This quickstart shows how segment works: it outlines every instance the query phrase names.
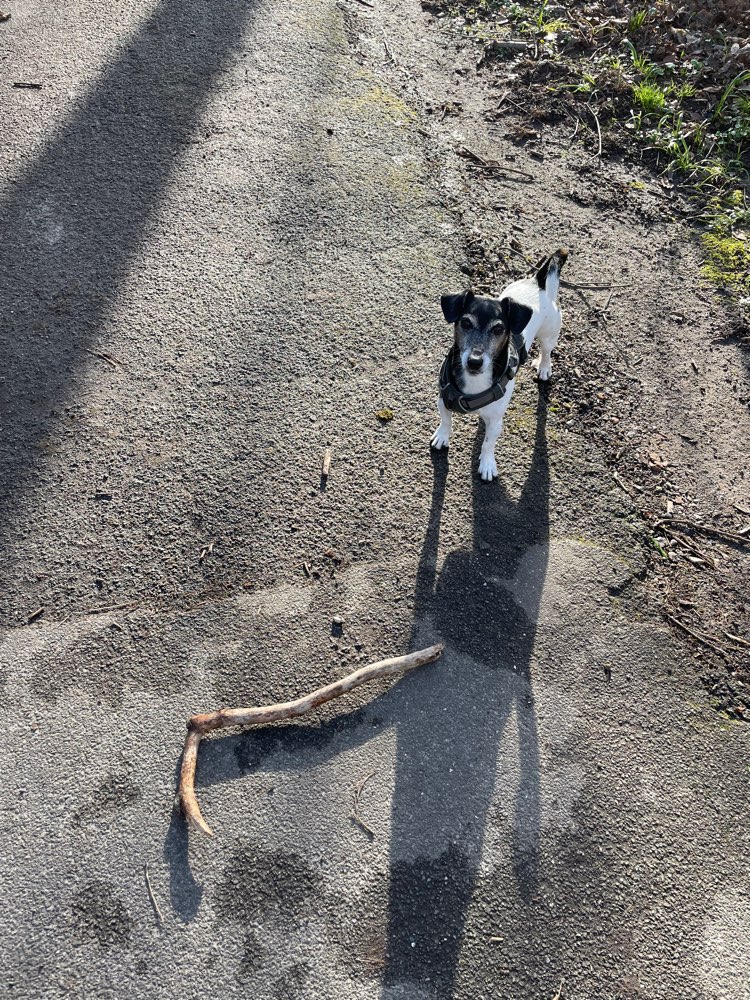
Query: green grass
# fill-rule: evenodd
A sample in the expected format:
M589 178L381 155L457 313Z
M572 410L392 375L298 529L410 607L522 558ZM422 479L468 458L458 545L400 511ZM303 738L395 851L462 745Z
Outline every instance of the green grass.
M638 52L632 42L627 38L624 43L629 47L630 51L632 64L634 70L647 81L656 71L656 67L650 61L648 57Z
M737 88L750 80L750 70L746 70L736 75L724 90L715 110L714 117L720 117L727 102Z
M633 86L633 96L636 104L648 115L662 114L666 108L666 95L663 89L657 85L652 83L647 80L645 80Z
M648 12L644 9L633 11L631 14L628 21L628 34L634 34L641 30L645 24Z
M662 26L656 23L653 7L634 6L620 32L619 44L599 47L594 54L582 57L566 51L568 33L575 37L575 28L550 12L551 0L447 0L446 9L451 16L463 18L463 32L484 43L509 37L509 31L533 41L546 58L565 60L575 74L566 81L553 84L548 89L573 91L581 102L598 109L603 131L627 130L641 149L653 152L658 166L693 196L705 228L702 244L705 256L704 274L716 283L750 292L750 218L743 191L750 192L750 69L739 71L721 91L712 90L712 65L678 51L665 60L653 58ZM605 28L594 21L591 28L594 35Z

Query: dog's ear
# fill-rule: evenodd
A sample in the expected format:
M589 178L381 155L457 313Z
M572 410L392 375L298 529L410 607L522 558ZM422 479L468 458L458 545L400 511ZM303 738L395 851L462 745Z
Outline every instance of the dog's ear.
M507 332L510 333L511 315L511 304L509 298L505 298L500 301L501 317Z
M470 290L454 295L445 295L441 296L441 307L446 321L450 323L455 323L466 309L474 298L474 293Z

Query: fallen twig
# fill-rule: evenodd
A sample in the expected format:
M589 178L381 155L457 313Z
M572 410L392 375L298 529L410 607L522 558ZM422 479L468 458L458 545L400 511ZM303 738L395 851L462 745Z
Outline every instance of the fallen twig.
M12 87L18 89L42 89L43 84L36 82L31 82L17 81L12 83Z
M542 258L541 261L536 263L524 253L520 243L515 237L510 239L509 244L510 251L520 257L527 265L529 269L529 275L535 275L544 262L546 258Z
M528 42L523 40L505 38L503 39L498 39L491 43L491 46L498 50L503 48L516 51L526 51L529 47Z
M561 979L560 987L555 995L551 1000L562 1000L563 994L564 983L564 979Z
M203 563L207 556L212 555L217 539L214 539L209 543L201 548L199 556L199 565Z
M292 702L249 708L226 708L211 712L192 716L187 722L188 732L184 747L178 785L178 800L184 817L189 824L209 836L214 835L201 814L194 788L198 750L202 737L215 730L229 727L265 725L292 718L297 718L371 680L398 676L439 659L444 649L443 644L437 644L416 652L371 664Z
M331 449L327 448L324 453L322 462L322 466L321 477L323 481L327 480L329 474L331 461Z
M465 146L459 146L456 150L457 154L473 162L484 169L495 171L503 171L522 176L530 183L535 180L534 175L524 170L518 168L510 167L495 160L487 159Z
M589 108L595 121L597 127L598 137L598 147L597 156L601 158L602 150L602 134L599 119L594 108L590 106Z
M750 544L750 538L736 532L729 531L700 523L689 519L672 517L661 519L654 524L654 528L667 524L681 524L715 537L742 544Z
M158 925L160 928L164 926L163 916L160 909L152 888L150 880L148 862L144 866L144 874L148 895L156 917Z
M353 794L353 811L350 818L358 825L369 835L371 839L374 839L375 835L371 828L364 822L359 814L359 801L365 786L370 779L377 771L372 771L354 787Z
M40 607L27 617L27 624L31 624L41 618L44 613L44 607Z
M610 284L600 284L578 283L572 282L565 279L560 279L560 284L561 286L577 290L593 290L608 291L613 289L627 287L626 285L622 284L608 283Z
M666 612L665 617L671 622L676 625L699 642L726 657L728 654L727 650L693 630L678 618Z
M716 569L715 560L700 549L692 542L679 533L671 529L667 526L663 525L665 531L667 535L692 552L713 569Z
M643 492L643 489L637 484L633 484L630 486L624 481L616 470L613 474L613 479L620 488L632 497L633 495L632 488L639 492Z
M90 615L96 615L124 609L130 610L138 607L140 602L127 602L118 604L106 605L99 607L85 609L83 613Z
M102 352L86 348L83 348L83 350L93 356L103 360L115 368L119 367L123 367L122 363L107 352Z

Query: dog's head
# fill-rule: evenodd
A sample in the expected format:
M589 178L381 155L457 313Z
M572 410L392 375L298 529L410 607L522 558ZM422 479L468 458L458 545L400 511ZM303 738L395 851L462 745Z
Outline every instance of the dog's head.
M459 352L462 367L467 374L475 376L489 372L508 346L510 333L508 299L500 300L477 296L471 290L458 294L441 296L441 305L446 321L454 324L455 342Z

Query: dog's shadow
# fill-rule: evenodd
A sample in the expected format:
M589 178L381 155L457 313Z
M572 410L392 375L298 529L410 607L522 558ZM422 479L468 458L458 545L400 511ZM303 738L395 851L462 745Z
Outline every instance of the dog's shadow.
M446 642L446 655L437 664L408 676L366 707L337 717L321 725L261 728L205 744L201 750L202 783L226 779L226 759L233 756L242 773L262 767L263 758L283 750L286 768L304 769L371 739L373 716L397 733L397 741L390 849L391 866L385 951L384 990L398 996L401 984L421 985L440 1000L453 996L463 930L477 883L489 812L501 816L503 829L509 829L515 892L526 901L535 894L539 876L539 756L530 666L547 557L549 475L545 432L546 404L543 387L539 396L531 467L518 500L513 501L500 481L489 484L473 480L473 546L449 554L438 572L439 533L448 473L447 453L433 453L434 474L431 507L415 588L414 648L439 638ZM179 817L171 826L164 852L172 869L172 903L184 919L192 919L200 899L200 889L187 874L187 841ZM496 785L498 754L505 727L515 715L518 760L510 800ZM510 591L523 559L522 610ZM478 432L471 464L476 469L482 437Z
M398 747L392 821L388 953L385 980L390 987L405 981L425 986L437 998L453 997L463 930L477 883L489 810L510 830L512 865L518 894L526 901L535 895L539 877L539 754L530 667L535 635L535 621L545 577L549 532L549 469L546 442L546 389L540 385L531 466L518 501L513 501L500 480L488 485L475 476L473 487L473 545L449 554L437 572L439 532L448 467L444 452L432 457L435 471L430 519L417 577L414 644L424 639L424 623L447 643L446 661L439 671L418 673L399 686L410 703L408 711L398 719ZM517 776L511 802L496 785L497 757L504 730L514 712L517 731ZM523 610L513 598L511 585L523 562ZM474 444L471 467L476 470L483 434L480 426ZM511 441L507 435L500 447L510 456Z

